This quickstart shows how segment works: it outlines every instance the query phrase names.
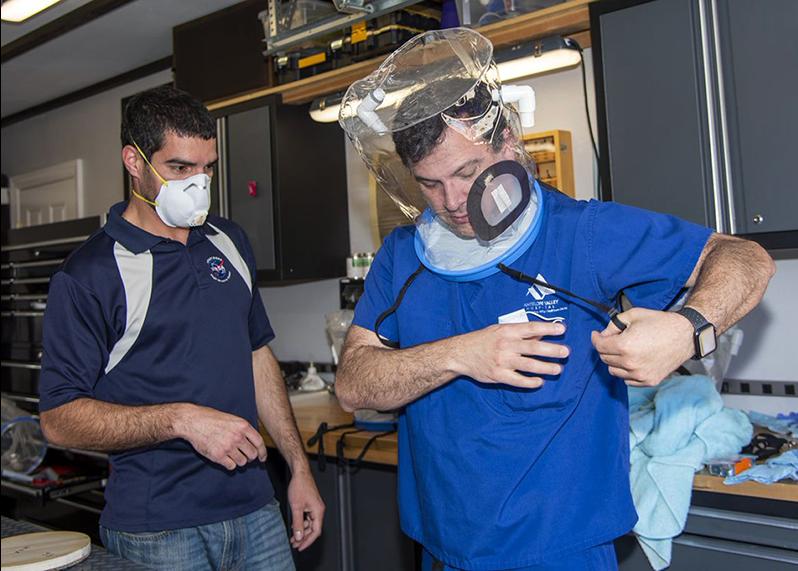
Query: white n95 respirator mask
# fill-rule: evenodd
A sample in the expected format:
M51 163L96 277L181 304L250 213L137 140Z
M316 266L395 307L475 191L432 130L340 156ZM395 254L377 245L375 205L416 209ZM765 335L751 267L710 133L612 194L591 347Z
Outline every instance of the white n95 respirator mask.
M185 179L164 181L158 194L155 199L155 208L156 212L165 224L172 227L188 227L201 226L206 220L210 205L210 185L211 179L208 175L201 173Z
M165 180L152 165L135 142L134 144L141 155L155 174L162 182L159 192L154 201L149 200L132 189L134 196L153 206L160 219L168 226L184 228L200 226L205 222L209 211L210 203L210 188L211 178L203 172L184 179L174 180Z

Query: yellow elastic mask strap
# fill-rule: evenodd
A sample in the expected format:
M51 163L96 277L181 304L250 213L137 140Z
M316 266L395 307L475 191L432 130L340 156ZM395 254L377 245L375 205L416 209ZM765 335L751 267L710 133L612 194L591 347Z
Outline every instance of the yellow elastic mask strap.
M139 153L157 177L161 180L163 184L168 184L166 180L160 175L147 158L138 145L135 141L131 139L135 147ZM131 191L133 195L148 204L154 206L158 206L157 202L149 200L131 188Z
M135 141L131 139L133 144L147 164L155 174L159 178L163 184L169 184L158 172L153 166L142 151L138 145Z
M141 195L131 188L131 192L134 196L148 204L152 205L153 206L158 206L157 202L153 201L150 200Z

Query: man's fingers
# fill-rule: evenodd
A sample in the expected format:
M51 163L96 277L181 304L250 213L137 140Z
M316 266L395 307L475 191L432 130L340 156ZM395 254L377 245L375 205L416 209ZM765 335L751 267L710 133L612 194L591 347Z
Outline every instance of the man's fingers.
M617 355L600 354L600 352L599 356L602 362L603 362L609 366L618 368L623 369L625 364L625 358Z
M319 525L318 530L315 525L314 525L311 531L305 537L297 548L299 552L303 551L315 542L315 541L321 534L321 529Z
M609 367L608 370L613 376L618 377L625 380L632 380L632 373L625 369L618 367Z
M249 430L246 431L245 435L247 439L255 448L257 453L257 457L261 462L265 462L267 455L267 448L260 433L249 425Z
M539 375L559 375L562 371L562 364L543 361L530 357L524 356L520 356L512 360L511 366L514 370Z
M237 448L229 451L227 455L231 459L232 459L236 466L242 467L247 465L249 462L248 458Z
M542 378L535 376L531 377L512 371L514 372L509 372L502 378L497 380L498 382L519 388L534 389L539 388L544 382Z
M560 358L567 358L570 352L568 347L561 344L537 340L521 340L516 347L517 353L527 355L531 355L543 357Z
M305 534L304 530L305 526L304 510L301 508L296 508L292 507L292 521L291 525L292 529L292 539L297 542L300 542L303 538Z
M248 425L244 433L244 437L248 440L257 448L264 445L263 439L259 432L253 427L250 425Z
M238 450L243 454L244 454L249 462L256 460L259 456L259 453L255 446L253 446L248 440L244 440L238 444Z
M262 462L266 461L267 455L267 449L262 437L253 427L252 430L247 432L245 435L250 443L255 447L257 454L257 458Z
M566 328L564 323L560 323L540 321L529 321L531 322L516 324L507 324L501 325L512 331L513 334L523 338L528 338L548 336L557 336L561 335L565 332Z
M591 340L594 347L600 354L613 355L620 355L621 351L619 345L619 341L620 337L617 335L609 336L605 336L597 331L593 331L591 334Z
M621 334L622 330L617 327L613 321L610 321L605 329L599 334L603 337L609 337ZM623 313L621 313L616 316L619 320L628 325L628 321L623 319L622 320Z
M322 533L323 513L324 509L316 508L315 510L311 509L307 514L305 521L308 528L303 539L297 549L302 551L311 545Z

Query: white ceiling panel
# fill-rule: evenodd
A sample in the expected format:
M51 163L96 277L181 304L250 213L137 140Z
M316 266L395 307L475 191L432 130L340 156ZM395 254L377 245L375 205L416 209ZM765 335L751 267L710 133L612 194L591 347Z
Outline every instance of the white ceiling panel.
M2 22L0 26L0 34L2 37L2 47L8 43L76 9L83 5L87 4L92 0L62 0L61 2L21 23Z
M76 29L3 63L0 90L2 97L2 116L4 117L172 55L172 28L239 2L239 0L135 0ZM75 1L75 8L86 2Z

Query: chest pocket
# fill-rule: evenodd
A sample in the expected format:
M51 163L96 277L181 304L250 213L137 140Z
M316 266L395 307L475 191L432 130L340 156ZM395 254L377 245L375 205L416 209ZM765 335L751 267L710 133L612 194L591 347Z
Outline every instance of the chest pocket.
M542 422L548 419L555 420L572 408L580 398L599 358L592 346L590 336L592 330L600 330L604 327L594 314L572 303L568 303L568 309L564 313L566 328L566 334L560 337L544 338L544 340L565 345L571 350L568 359L555 361L562 364L562 372L556 376L543 376L544 384L538 389L526 389L506 386L499 391L503 405L509 412L528 412L536 415L536 419ZM534 316L530 315L530 320L539 320Z

